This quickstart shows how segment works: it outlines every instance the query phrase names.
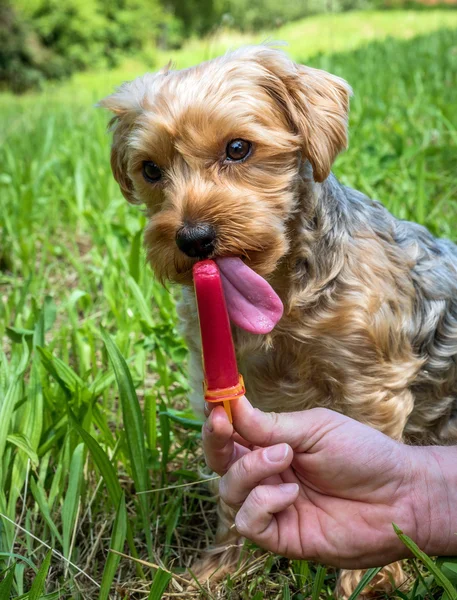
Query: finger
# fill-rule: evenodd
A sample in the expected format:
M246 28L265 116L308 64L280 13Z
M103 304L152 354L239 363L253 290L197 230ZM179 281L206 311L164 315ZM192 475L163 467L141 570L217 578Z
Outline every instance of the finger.
M203 427L202 431L203 447L207 465L218 474L222 475L228 470L232 463L233 463L250 450L234 442L233 435L233 427L228 418L223 407L219 406L214 408Z
M252 444L248 441L241 437L238 433L234 432L232 436L234 441L245 447L252 449ZM205 402L204 412L206 417L208 418L214 409L218 406L223 406L222 402L218 404L213 402L214 403ZM223 420L228 422L228 418Z
M237 433L235 431L232 437L234 441L243 446L252 450L256 447L248 441L242 437Z
M223 403L217 402L209 402L205 401L204 406L204 413L207 418L215 408L219 406L223 406Z
M327 409L318 408L305 411L284 413L263 412L253 407L245 396L232 402L233 426L237 433L252 444L264 447L280 443L288 443L292 448L304 451L309 451L313 444L332 428L338 425L347 418L340 414Z
M260 485L252 490L235 517L235 525L238 532L263 548L275 552L280 551L280 539L278 523L275 515L284 511L295 502L299 494L299 486L295 483L276 485ZM293 531L297 526L289 528ZM294 540L288 540L291 545Z
M289 467L293 459L293 450L286 444L280 444L275 446L255 450L247 453L232 465L220 482L219 490L221 498L229 505L233 507L239 507L254 488L267 478L281 473Z

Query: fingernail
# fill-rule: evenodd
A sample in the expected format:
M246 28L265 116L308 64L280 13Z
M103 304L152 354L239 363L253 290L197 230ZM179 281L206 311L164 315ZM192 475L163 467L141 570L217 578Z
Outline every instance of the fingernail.
M271 462L279 462L283 461L286 457L289 449L286 444L278 444L280 445L273 446L265 449L265 455L267 459Z
M296 493L298 489L298 484L296 483L286 483L284 484L280 484L279 487L283 493L287 494L288 495L292 495Z

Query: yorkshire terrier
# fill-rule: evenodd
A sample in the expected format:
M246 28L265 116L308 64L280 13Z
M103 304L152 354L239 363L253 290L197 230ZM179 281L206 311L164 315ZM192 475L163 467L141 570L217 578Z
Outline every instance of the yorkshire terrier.
M343 79L293 62L283 53L267 46L244 48L189 69L174 71L169 68L126 83L100 104L114 112L111 167L127 201L145 205L149 220L145 234L148 258L158 280L183 284L183 297L179 311L190 352L190 378L193 386L192 405L199 415L203 410L201 353L195 300L192 288L192 267L197 259L231 257L274 289L284 305L284 315L270 333L255 332L235 319L233 330L238 360L251 403L265 411L296 411L321 406L339 411L408 444L455 443L457 439L457 246L446 240L434 238L424 227L394 218L381 204L339 183L330 171L335 158L347 145L347 123L351 88ZM219 575L227 571L238 556L231 512L222 506L216 546L203 562L199 575L203 578L219 567ZM387 591L405 580L399 562L381 570L374 589ZM339 577L338 596L348 597L360 579L360 572L344 571Z

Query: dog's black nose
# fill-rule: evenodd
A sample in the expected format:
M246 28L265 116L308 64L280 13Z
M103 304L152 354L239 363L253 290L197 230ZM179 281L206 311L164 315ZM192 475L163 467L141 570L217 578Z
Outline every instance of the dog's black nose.
M176 243L178 247L183 253L192 258L206 258L210 256L215 249L216 233L214 227L208 224L202 223L200 224L186 224L176 233Z

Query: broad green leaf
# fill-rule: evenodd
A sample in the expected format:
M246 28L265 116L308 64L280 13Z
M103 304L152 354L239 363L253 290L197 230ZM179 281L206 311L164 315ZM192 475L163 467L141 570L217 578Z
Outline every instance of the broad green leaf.
M114 522L110 545L110 549L121 552L123 551L127 529L127 517L125 501L125 496L122 494L117 511L116 517ZM106 561L103 573L100 592L99 596L99 600L108 600L110 589L120 561L121 555L110 552Z
M96 398L100 396L106 389L110 387L115 380L115 375L113 371L108 371L110 372L105 373L97 378L94 382L89 385L89 390L92 396Z
M197 420L181 417L169 411L160 411L159 416L165 416L171 420L183 426L184 428L200 432L204 423Z
M39 596L39 600L67 600L69 597L67 591L64 590L55 592ZM29 600L29 593L16 597L12 600Z
M14 559L17 561L21 561L25 563L35 572L39 571L38 570L35 564L28 558L22 555L8 552L0 552L0 558L3 558Z
M51 562L52 552L53 551L49 550L40 568L33 581L31 588L29 592L29 600L39 600L42 594L45 590L45 584Z
M84 389L86 388L85 384L79 376L66 364L60 359L56 357L48 350L42 347L36 347L41 356L42 364L48 372L66 392L69 390L73 393L78 389Z
M436 560L436 565L452 583L455 587L457 584L457 557L441 557Z
M31 339L35 331L27 329L15 327L7 327L6 332L7 336L15 343L21 343L25 337L25 339Z
M9 434L7 437L7 441L15 446L19 449L23 451L30 459L33 466L37 466L39 462L38 456L31 446L25 435L19 433L14 434Z

